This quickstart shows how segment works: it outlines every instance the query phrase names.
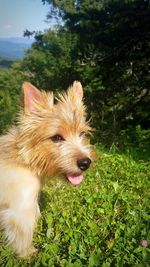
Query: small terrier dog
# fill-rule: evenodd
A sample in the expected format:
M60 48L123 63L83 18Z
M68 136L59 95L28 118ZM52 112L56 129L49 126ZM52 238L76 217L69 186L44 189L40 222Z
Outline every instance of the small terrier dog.
M0 221L1 227L4 231L7 243L10 244L18 255L24 257L34 252L34 247L32 247L32 240L36 219L40 216L40 212L38 204L38 197L41 186L41 180L43 176L51 176L56 172L65 175L73 185L79 184L83 179L83 171L89 168L93 157L93 151L86 135L91 132L91 128L86 120L86 109L82 101L83 95L83 90L80 82L75 81L71 87L65 92L58 95L57 103L54 103L54 98L52 92L47 93L39 90L30 83L26 82L23 84L24 98L24 109L19 115L17 126L13 126L8 133L0 138Z

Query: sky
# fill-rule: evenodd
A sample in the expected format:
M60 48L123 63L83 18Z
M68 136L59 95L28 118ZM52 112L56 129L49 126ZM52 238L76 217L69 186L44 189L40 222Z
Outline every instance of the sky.
M49 10L49 4L43 5L41 0L0 0L0 37L22 37L23 35L24 30L28 29L30 31L36 30L40 30L42 31L45 29L49 28L51 24L49 22L49 24L45 22L46 18L46 14L47 14Z

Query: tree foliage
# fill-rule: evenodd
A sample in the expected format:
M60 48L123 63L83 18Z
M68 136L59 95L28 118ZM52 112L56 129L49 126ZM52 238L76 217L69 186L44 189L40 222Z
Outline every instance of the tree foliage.
M129 124L142 124L142 126L147 127L148 123L149 84L150 80L149 71L149 56L150 44L149 40L150 36L150 8L149 1L137 0L121 0L114 1L110 0L100 1L95 0L93 1L86 0L80 1L56 1L46 0L42 2L49 2L53 8L48 17L53 16L57 16L63 19L68 30L78 35L78 47L80 62L85 64L85 76L89 79L84 79L86 84L92 88L92 97L96 105L92 106L99 110L100 120L106 122L111 118L110 123L116 128L125 127ZM95 77L91 76L90 70L94 69ZM105 113L105 119L102 118ZM87 72L88 69L90 76Z
M49 3L49 11L46 19L57 18L58 25L54 28L44 32L32 32L26 31L25 34L29 36L35 34L35 41L32 46L27 52L25 57L21 63L20 70L24 75L24 79L29 80L39 87L45 89L50 90L65 89L72 81L77 79L81 80L85 89L85 98L88 105L89 112L92 117L93 124L97 130L97 134L98 138L110 140L110 142L117 140L120 134L126 133L126 129L140 125L147 130L149 122L149 87L150 77L149 73L150 29L150 5L148 0L105 0L101 1L93 0L73 1L43 0L42 3Z
M77 38L75 34L71 34L64 29L60 27L59 31L55 31L49 30L45 33L36 34L35 38L35 42L32 47L32 49L27 52L26 56L23 61L22 67L27 73L31 74L31 81L35 82L38 86L42 86L45 89L56 89L65 88L77 77L74 77L74 72L76 59L74 54L75 46L76 48Z
M5 69L0 71L0 134L1 134L10 127L10 124L15 121L16 117L16 113L18 112L19 108L21 93L22 92L21 87L23 81L25 76L21 70L20 72L20 65L19 67L17 62L12 69Z

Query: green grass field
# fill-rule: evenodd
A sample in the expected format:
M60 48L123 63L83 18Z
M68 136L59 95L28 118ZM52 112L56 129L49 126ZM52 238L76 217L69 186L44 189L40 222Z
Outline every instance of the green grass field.
M34 239L35 246L38 250L37 254L30 259L22 260L13 254L13 252L2 243L0 249L0 266L11 267L17 267L32 266L36 267L49 266L75 267L86 266L90 267L129 266L139 267L150 266L150 179L150 168L146 159L135 160L132 156L118 153L101 151L99 159L95 164L91 170L86 173L85 179L81 185L74 187L65 180L58 179L54 179L49 182L49 186L45 186L41 194L40 204L42 216L38 224Z

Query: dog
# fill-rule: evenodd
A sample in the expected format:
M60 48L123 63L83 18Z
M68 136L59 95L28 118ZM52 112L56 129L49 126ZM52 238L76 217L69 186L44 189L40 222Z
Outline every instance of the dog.
M28 82L24 82L23 86L24 98L24 106L22 110L19 114L17 124L10 129L7 134L0 137L0 223L5 235L7 242L20 257L25 257L36 251L32 245L33 234L37 219L40 215L38 203L38 198L42 183L42 177L46 176L50 177L57 173L64 174L73 185L79 185L83 179L83 172L89 168L93 158L93 152L92 147L89 142L88 134L93 130L86 119L86 108L83 102L83 89L80 82L74 81L73 85L69 87L67 91L57 95L56 104L54 100L53 92L49 92L41 91Z

